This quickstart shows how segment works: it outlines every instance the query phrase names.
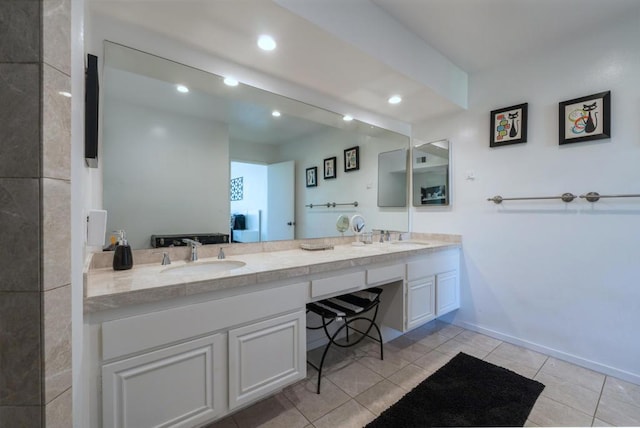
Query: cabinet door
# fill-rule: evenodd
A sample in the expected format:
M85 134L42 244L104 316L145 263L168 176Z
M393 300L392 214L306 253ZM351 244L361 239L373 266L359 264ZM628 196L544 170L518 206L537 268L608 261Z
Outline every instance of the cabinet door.
M408 316L407 323L407 330L411 329L434 319L435 315L435 303L434 299L435 285L435 277L431 276L417 281L409 282L408 286L407 301L407 312Z
M459 308L460 307L458 274L457 270L455 270L436 275L436 311L438 317Z
M103 365L102 370L103 404L103 426L123 428L167 427L192 427L211 419L226 409L226 346L224 334L217 334Z
M266 395L306 376L306 337L305 332L306 318L304 310L249 325L229 331L229 408L233 409Z

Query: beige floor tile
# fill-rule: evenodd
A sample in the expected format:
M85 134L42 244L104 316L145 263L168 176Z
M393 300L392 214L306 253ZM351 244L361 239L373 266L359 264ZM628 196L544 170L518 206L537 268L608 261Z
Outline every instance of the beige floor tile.
M383 379L381 376L359 363L355 361L348 365L327 375L327 378L337 386L352 397L355 397Z
M221 420L215 422L211 424L205 426L202 428L236 428L239 426L234 422L232 415Z
M410 391L426 379L428 378L429 372L414 364L410 364L388 378L388 380L399 386L406 391Z
M539 372L551 375L582 386L597 392L600 393L604 383L605 375L552 357L549 357Z
M474 346L466 343L460 342L455 339L451 339L453 340L448 341L436 348L436 351L453 356L454 356L461 352L475 357L481 359L485 358L489 353L489 351Z
M438 322L436 325L436 330L440 335L445 336L452 338L456 336L465 330L461 327L446 323Z
M485 361L501 367L505 368L532 380L538 371L538 369L522 364L517 361L515 361L504 358L498 356L493 353L491 353L484 358Z
M534 423L529 420L527 420L524 425L524 427L538 427L541 426Z
M412 362L430 352L433 348L428 347L404 337L402 336L395 340L385 344L385 353L386 351L397 353L402 358L407 361Z
M610 427L615 426L610 424L609 424L596 418L595 418L592 425L594 427Z
M415 361L414 360L414 364L422 368L429 374L433 373L440 368L445 364L451 360L452 355L445 354L435 350L430 352L424 356Z
M640 385L636 385L619 379L607 376L603 390L602 395L612 399L628 403L640 407Z
M546 355L515 345L504 342L492 351L492 354L498 357L514 361L532 368L540 369L547 359Z
M359 356L354 359L383 377L389 377L389 376L411 363L408 361L403 359L396 353L392 352L388 349L385 349L384 354L384 359L380 360L380 354L379 349L370 351L367 355Z
M563 404L570 406L575 409L592 416L595 414L596 409L600 395L600 393L551 375L541 372L539 372L534 379L544 384L545 388L541 394Z
M603 395L600 399L595 417L600 420L616 426L640 426L640 407L624 402L613 399Z
M370 422L375 419L375 415L356 401L352 399L346 403L314 422L314 428L360 428L366 425Z
M297 427L302 428L308 425L309 422L282 393L280 393L257 403L249 407L232 416L239 428L279 428L284 427L293 428Z
M351 397L341 390L328 379L324 378L321 384L321 394L316 394L316 389L317 383L314 381L303 381L287 388L282 392L307 419L312 422L323 416L351 399Z
M408 332L402 336L413 341L417 342L424 339L429 336L435 333L435 329L433 327L429 328L425 328L422 326Z
M416 342L428 348L434 349L445 343L453 339L447 335L440 334L439 332L435 332Z
M360 394L355 399L369 410L376 415L378 415L402 398L406 393L406 391L388 380L384 380Z
M499 340L485 335L470 331L466 330L459 334L454 337L454 340L470 345L477 348L485 350L488 352L492 351L503 342Z
M536 402L528 418L532 422L541 426L590 426L592 422L593 417L579 411L569 406L557 402L544 396L540 396Z

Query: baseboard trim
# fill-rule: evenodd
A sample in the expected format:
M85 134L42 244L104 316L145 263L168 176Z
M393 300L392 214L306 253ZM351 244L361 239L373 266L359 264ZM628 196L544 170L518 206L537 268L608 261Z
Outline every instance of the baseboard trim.
M558 359L572 363L580 366L589 369L633 383L640 386L640 375L629 372L579 357L574 355L525 340L493 330L489 329L468 322L454 321L451 324L473 331L519 346L538 352L546 354Z

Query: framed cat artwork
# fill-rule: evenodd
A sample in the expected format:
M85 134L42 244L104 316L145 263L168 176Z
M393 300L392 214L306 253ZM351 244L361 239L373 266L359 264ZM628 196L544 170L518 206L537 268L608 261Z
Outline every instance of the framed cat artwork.
M610 138L611 134L611 95L609 91L599 93L583 97L565 101L559 103L559 145Z
M491 111L490 116L490 147L498 147L512 144L523 143L527 141L528 107L528 103L516 105Z

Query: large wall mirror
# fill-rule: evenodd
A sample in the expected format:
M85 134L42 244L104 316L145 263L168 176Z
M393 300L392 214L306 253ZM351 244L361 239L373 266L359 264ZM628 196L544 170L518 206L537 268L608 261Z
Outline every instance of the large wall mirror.
M409 137L356 120L345 121L341 115L243 84L228 87L222 77L117 44L105 42L102 90L102 148L103 204L108 213L108 230L125 229L133 249L149 248L151 235L226 233L233 235L236 242L248 242L340 236L335 223L340 215L362 214L369 228L408 231L408 211L406 207L377 207L378 154L409 148ZM345 168L345 150L358 147L357 168ZM307 187L306 170L317 166L315 185ZM334 167L325 172L325 164Z
M451 146L449 140L441 140L427 143L421 143L414 146L412 150L412 171L413 191L412 193L413 205L417 207L436 207L449 206L451 202L450 168L451 154Z

